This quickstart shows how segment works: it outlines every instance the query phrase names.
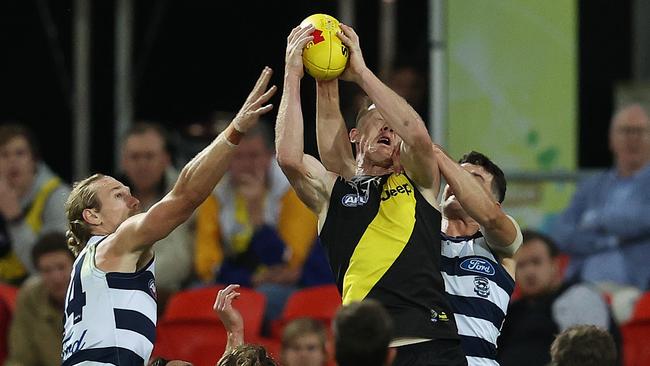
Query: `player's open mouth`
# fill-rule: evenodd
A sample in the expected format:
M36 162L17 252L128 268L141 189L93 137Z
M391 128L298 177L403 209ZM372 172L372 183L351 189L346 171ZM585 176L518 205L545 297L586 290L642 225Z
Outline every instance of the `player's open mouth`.
M389 138L387 137L380 137L377 143L386 145L390 146L391 142Z

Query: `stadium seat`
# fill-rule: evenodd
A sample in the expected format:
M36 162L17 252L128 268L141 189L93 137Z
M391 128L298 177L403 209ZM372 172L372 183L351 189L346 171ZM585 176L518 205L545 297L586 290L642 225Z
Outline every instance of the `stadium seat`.
M623 357L625 366L643 366L650 365L650 347L647 342L650 338L650 292L645 292L637 303L631 320L621 326L621 330L623 341Z
M162 357L166 359L178 359L190 362L196 366L214 366L223 353L227 342L227 337L226 332L222 324L217 320L166 320L162 319L157 326L157 337L153 355Z
M274 322L272 326L272 334L273 338L280 338L282 330L286 324L292 320L303 317L309 317L323 322L327 329L330 329L331 322L341 304L341 297L335 285L324 285L322 286L311 287L298 290L291 295L288 299L280 319Z
M0 300L4 301L8 305L11 312L13 312L15 308L16 301L18 290L18 288L13 286L0 283Z
M1 297L0 300L0 365L3 365L8 354L8 348L9 326L11 318L11 312L8 305L6 303Z
M218 291L226 286L220 285L207 287L183 291L176 293L169 301L161 320L170 321L182 321L186 320L193 321L203 320L219 322L218 318L212 308ZM246 337L258 338L260 334L266 303L266 297L262 294L254 290L247 288L238 288L241 296L234 301L234 305L245 320L245 330Z

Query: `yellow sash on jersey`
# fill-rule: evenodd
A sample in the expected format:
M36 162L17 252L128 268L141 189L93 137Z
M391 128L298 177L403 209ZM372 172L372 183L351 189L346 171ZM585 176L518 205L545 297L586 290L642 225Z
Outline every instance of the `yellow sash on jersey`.
M61 183L59 177L53 177L44 184L36 195L34 201L26 214L24 219L35 233L39 233L43 225L42 218L42 214L44 210L46 202L50 195ZM25 267L13 250L0 259L0 281L12 282L17 281L26 276L27 272ZM11 245L21 245L15 242Z
M410 238L415 225L415 214L416 202L414 188L404 174L397 175L392 174L382 188L380 205L376 215L367 228L356 247L350 259L348 268L343 279L343 292L342 303L346 304L364 299L379 280L393 264L407 244Z

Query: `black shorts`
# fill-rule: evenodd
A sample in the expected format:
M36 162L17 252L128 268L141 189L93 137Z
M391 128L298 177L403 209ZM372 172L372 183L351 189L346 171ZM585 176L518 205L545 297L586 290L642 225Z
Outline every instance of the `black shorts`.
M461 348L459 340L443 339L430 340L431 341L396 347L397 353L393 366L467 366L467 361L465 355Z

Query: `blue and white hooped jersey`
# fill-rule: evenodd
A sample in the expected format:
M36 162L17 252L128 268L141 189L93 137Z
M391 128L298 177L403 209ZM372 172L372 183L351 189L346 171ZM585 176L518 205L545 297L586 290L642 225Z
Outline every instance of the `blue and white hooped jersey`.
M64 331L62 347L63 366L72 365L100 365L141 366L147 363L155 343L157 308L153 258L144 268L133 273L103 272L95 266L95 254L97 246L101 244L105 236L93 236L75 261L67 294L64 315Z
M496 360L497 352L497 340L506 315L510 297L514 289L514 280L504 267L499 264L497 259L490 249L481 233L479 232L471 237L450 237L441 232L442 242L441 269L445 285L446 292L455 316L462 347L465 352L469 366L499 365Z

